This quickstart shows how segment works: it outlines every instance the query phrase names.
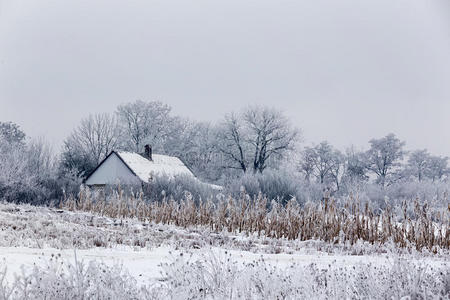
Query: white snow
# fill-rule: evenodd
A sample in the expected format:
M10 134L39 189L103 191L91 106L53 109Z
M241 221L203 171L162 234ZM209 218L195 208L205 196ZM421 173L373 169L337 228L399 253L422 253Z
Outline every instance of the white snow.
M115 275L118 269L113 267L119 264L136 280L136 288L156 286L161 288L159 296L166 298L174 289L174 299L181 299L198 294L198 288L205 286L215 290L215 296L221 298L230 290L244 292L251 286L262 284L266 287L259 295L279 295L280 290L289 293L294 300L301 295L326 296L345 281L341 294L342 298L358 295L368 289L367 284L376 288L365 294L370 298L402 294L413 295L416 291L432 288L430 299L445 290L445 279L450 269L448 252L443 250L437 254L402 251L397 251L390 246L373 248L366 244L356 244L349 248L317 241L292 241L263 238L223 232L218 233L166 225L143 223L136 219L118 220L82 212L71 212L27 205L0 204L0 257L0 271L6 266L6 282L11 285L17 277L26 278L22 275L39 274L52 269L56 260L66 265L75 265L75 257L86 265L92 262L106 264ZM390 285L384 282L392 280L401 280L399 286L390 291ZM331 285L326 292L322 281L325 275ZM125 277L126 282L135 282L131 278ZM73 244L82 249L72 250ZM93 269L92 276L100 278ZM258 291L254 289L248 292L252 295ZM360 279L361 274L369 276ZM216 290L225 286L226 290ZM52 289L44 284L43 288ZM70 272L63 268L62 272ZM68 280L67 285L73 284ZM313 291L307 290L312 286ZM377 291L382 288L383 293ZM351 255L357 253L364 255Z
M0 247L0 256L7 263L8 269L7 278L10 282L16 275L20 275L22 271L22 267L28 270L35 265L39 265L44 266L51 257L60 254L62 259L73 263L75 259L75 252L78 260L83 260L87 262L92 260L104 262L106 264L112 266L116 264L122 264L138 282L143 284L160 277L160 270L159 263L170 262L169 248L164 247L160 247L153 250L142 250L136 251L130 248L126 249L114 248L94 248L86 250L75 250L69 249L61 250L53 248L47 248L41 249L21 247Z
M251 263L262 258L267 264L278 267L285 268L293 264L300 266L306 266L314 263L320 268L326 268L331 264L348 267L355 266L361 263L371 263L378 266L383 265L391 265L394 260L394 256L384 255L348 255L330 254L318 251L312 253L298 252L291 254L282 253L278 254L256 253L247 251L227 250L215 247L192 250L177 250L172 247L165 246L152 249L146 249L126 247L110 248L97 248L76 250L48 248L41 249L21 247L0 247L0 257L6 261L8 267L7 280L11 281L15 275L21 275L22 267L28 270L35 265L44 266L51 257L60 254L62 259L73 263L75 259L75 251L78 260L83 260L87 262L93 260L100 261L108 265L122 264L140 284L144 284L161 279L161 263L168 263L181 254L188 256L192 254L190 260L195 261L206 254L210 253L219 258L227 253L231 255L232 259L241 263ZM439 268L448 268L450 265L445 258L433 257L411 258L418 263L422 263Z
M186 175L194 177L193 173L189 170L179 158L165 155L153 154L152 157L152 161L149 160L136 153L130 152L118 152L118 154L123 160L133 171L142 181L147 182L154 176L161 176L165 175L171 178L178 175Z

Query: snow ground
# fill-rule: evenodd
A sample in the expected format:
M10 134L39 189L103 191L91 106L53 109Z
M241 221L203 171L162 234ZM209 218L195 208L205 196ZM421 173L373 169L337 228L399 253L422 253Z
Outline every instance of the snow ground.
M152 249L145 249L128 247L81 249L77 250L48 248L41 249L22 247L0 247L0 256L7 264L8 269L7 280L11 282L15 275L20 275L23 267L27 272L35 265L44 266L52 256L60 255L62 259L73 263L76 255L78 260L91 261L91 260L100 261L111 267L116 264L123 265L136 280L140 284L145 284L149 282L163 280L161 264L173 261L175 257L182 254L187 256L191 255L191 260L196 261L200 255L210 252L219 257L229 254L233 260L242 263L250 263L261 258L269 265L284 268L294 264L301 266L307 266L314 262L320 269L326 268L330 265L351 267L364 263L370 263L376 265L392 265L395 257L388 255L348 255L330 254L318 251L314 253L304 253L298 252L290 254L284 253L277 254L255 253L247 251L229 250L213 247L196 250L177 250L172 247L163 246ZM450 262L444 257L410 257L412 261L439 269L450 269Z
M73 263L75 259L75 252L78 260L90 261L93 260L100 261L110 266L117 264L122 264L137 281L143 284L161 277L159 264L170 261L169 249L166 247L157 248L150 251L146 250L136 251L130 248L117 249L105 248L82 249L77 251L67 249L62 250L51 248L38 249L22 247L0 247L0 257L6 261L8 268L7 278L9 282L14 279L14 275L20 275L22 271L22 267L29 271L35 265L44 266L52 256L61 255L62 259Z
M344 274L373 267L392 267L399 257L412 263L417 266L420 274L422 267L433 274L439 272L450 279L450 256L447 250L435 255L428 253L400 251L388 245L377 246L365 244L349 245L333 245L318 241L290 241L283 239L275 239L224 232L214 233L205 228L182 228L171 225L166 225L143 223L135 219L113 219L81 212L72 212L42 207L34 207L27 205L0 204L0 264L7 267L6 280L10 283L24 272L29 273L34 266L45 268L53 257L61 257L63 261L74 264L76 255L77 261L92 261L101 262L111 267L121 264L140 286L163 282L169 291L173 288L167 280L163 265L172 263L181 257L187 262L199 262L203 264L215 260L222 264L228 259L238 263L240 269L245 270L257 279L261 276L268 282L272 277L256 268L245 268L245 265L258 265L262 259L268 267L275 267L281 275L285 271L289 274L291 268L306 269L313 264L322 274L320 270L342 269ZM179 264L174 267L181 272L196 270L194 265L185 269L186 264ZM438 284L445 286L443 278ZM306 287L315 282L304 283ZM183 284L182 278L176 278ZM340 273L336 271L333 276Z

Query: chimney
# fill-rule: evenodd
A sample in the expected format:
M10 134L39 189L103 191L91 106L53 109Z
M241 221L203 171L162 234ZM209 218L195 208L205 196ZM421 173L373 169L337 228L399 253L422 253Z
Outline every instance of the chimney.
M146 145L145 146L145 157L148 159L152 161L152 147L148 144Z

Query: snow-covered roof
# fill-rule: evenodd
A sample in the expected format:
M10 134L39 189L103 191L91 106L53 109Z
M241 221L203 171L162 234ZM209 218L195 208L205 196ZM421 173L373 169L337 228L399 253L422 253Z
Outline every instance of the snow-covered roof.
M183 175L194 176L193 174L179 158L165 155L152 154L152 160L150 160L145 158L139 154L131 152L116 152L120 157L128 166L141 180L145 182L149 182L149 179L155 176L161 176L165 175L169 177L173 177L177 175Z

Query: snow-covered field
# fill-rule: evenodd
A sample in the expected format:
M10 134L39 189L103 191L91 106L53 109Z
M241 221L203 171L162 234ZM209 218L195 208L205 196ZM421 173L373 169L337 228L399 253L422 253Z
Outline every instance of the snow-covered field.
M212 233L206 229L190 228L184 229L169 225L144 224L134 219L117 220L85 213L77 213L41 207L0 204L0 269L5 278L0 283L0 299L12 298L87 298L91 297L124 299L133 298L171 298L175 299L212 298L216 299L227 298L286 298L290 299L306 297L321 298L378 298L410 296L421 298L450 298L450 255L446 252L436 254L422 253L406 253L389 246L359 244L355 246L343 245L331 245L318 241L299 242L225 233ZM120 277L107 276L103 274L114 274ZM90 279L83 282L79 276Z
M152 249L134 249L129 247L113 248L97 248L77 250L47 248L41 249L21 247L0 247L0 255L7 263L9 280L14 279L14 274L20 275L22 269L29 270L35 265L45 266L50 258L57 256L69 262L74 262L76 254L78 260L89 261L93 260L100 261L111 267L117 264L123 265L140 284L145 284L152 280L160 280L164 278L162 264L171 262L181 254L189 256L192 261L196 261L204 254L211 254L218 257L222 257L229 254L233 260L242 263L249 263L261 259L270 265L285 268L293 264L306 267L312 263L316 264L319 268L326 268L331 264L342 267L357 266L363 263L370 263L374 265L383 265L388 266L394 264L395 258L388 255L367 255L361 256L330 254L317 251L308 254L300 252L289 254L283 253L277 254L255 253L247 251L227 250L215 247L209 247L196 250L176 250L172 247L164 246ZM412 259L417 263L440 268L448 268L450 264L445 258L426 257L421 259L417 258Z

